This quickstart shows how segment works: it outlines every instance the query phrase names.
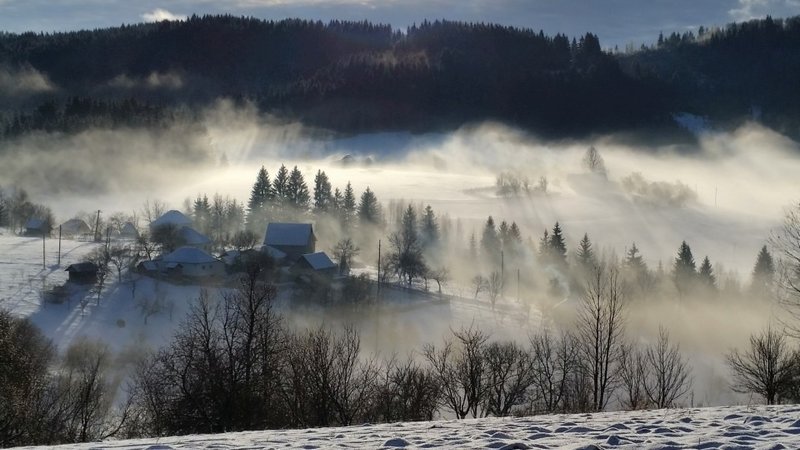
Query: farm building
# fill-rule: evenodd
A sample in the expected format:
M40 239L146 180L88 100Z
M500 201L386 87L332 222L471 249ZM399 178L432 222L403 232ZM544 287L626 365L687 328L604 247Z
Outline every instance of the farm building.
M298 274L311 272L332 277L338 274L338 266L330 259L326 253L322 252L317 252L315 253L305 254L300 257L295 264L291 267L291 271Z
M155 220L150 225L151 231L156 228L163 226L174 226L175 228L179 228L192 225L192 220L177 210L170 210Z
M135 225L130 222L126 222L120 230L120 237L124 239L134 239L138 238L139 234L137 229Z
M97 265L91 262L84 262L80 263L76 263L69 266L64 270L68 272L70 282L82 284L91 284L96 282L98 269Z
M87 225L85 221L77 218L73 218L61 224L61 232L63 236L68 237L73 237L73 238L90 236L92 232L91 228Z
M285 254L284 263L291 264L295 262L303 255L315 252L316 237L314 235L312 225L307 223L269 223L267 227L264 243L264 247L270 247Z
M185 246L193 247L207 251L210 250L212 243L211 239L188 226L183 226L178 231L178 240Z
M220 260L200 249L188 246L184 246L164 256L159 260L155 260L160 271L172 275L176 275L194 278L225 276L225 264Z
M50 231L49 226L46 221L41 219L35 218L31 218L26 221L25 225L25 229L24 236L41 236L44 234L49 234Z

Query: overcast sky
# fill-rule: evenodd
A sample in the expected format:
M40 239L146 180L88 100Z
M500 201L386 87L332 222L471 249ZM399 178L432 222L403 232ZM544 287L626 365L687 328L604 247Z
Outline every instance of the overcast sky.
M560 31L574 37L588 31L598 34L604 47L623 46L631 41L636 44L654 41L660 32L684 31L702 25L718 25L771 15L777 17L800 15L800 0L0 0L0 30L14 32L31 31L55 31L105 27L129 23L184 17L188 15L226 13L270 19L297 17L327 21L331 19L368 20L403 27L429 19L444 18L454 20L491 22L543 30L550 35Z

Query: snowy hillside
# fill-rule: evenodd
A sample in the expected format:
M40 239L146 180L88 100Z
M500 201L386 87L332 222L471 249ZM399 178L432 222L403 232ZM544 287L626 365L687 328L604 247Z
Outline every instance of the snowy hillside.
M111 448L116 449L231 449L236 448L259 449L282 448L311 449L336 448L457 448L534 449L566 448L571 449L730 449L800 449L800 406L731 407L659 410L612 413L540 416L521 418L491 418L478 420L419 422L315 429L245 432L214 435L200 435L69 445L57 447L63 449Z

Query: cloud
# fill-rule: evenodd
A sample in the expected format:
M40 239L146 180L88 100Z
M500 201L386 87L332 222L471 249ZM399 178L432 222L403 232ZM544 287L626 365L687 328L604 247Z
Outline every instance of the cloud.
M28 66L17 69L13 69L0 67L0 92L14 96L21 96L54 91L56 88L46 75L32 67Z
M727 12L735 21L745 21L764 17L768 15L777 16L786 16L800 13L800 0L738 0L739 7L731 9Z
M185 15L181 15L175 14L171 12L161 8L157 8L152 11L141 15L142 19L148 22L158 22L166 20L169 21L179 21L186 20L187 17Z

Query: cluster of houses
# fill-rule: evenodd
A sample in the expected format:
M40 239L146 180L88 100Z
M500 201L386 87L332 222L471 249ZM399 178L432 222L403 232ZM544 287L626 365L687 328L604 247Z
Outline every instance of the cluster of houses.
M95 237L89 225L83 219L73 218L61 224L58 229L61 235L66 238L79 239L92 239ZM31 237L40 237L44 235L50 235L52 231L51 226L47 221L37 218L31 218L26 221L23 235ZM116 239L136 239L138 236L138 232L134 224L130 222L125 222L119 230L108 229L109 237Z
M164 226L172 227L177 233L183 245L171 252L151 260L141 262L137 267L140 273L151 276L193 280L212 279L220 279L241 265L242 260L253 256L254 251L269 256L282 270L295 275L314 273L326 276L335 277L339 275L339 268L325 253L316 251L316 239L311 223L268 223L262 247L258 249L225 252L218 258L209 253L212 241L192 227L192 221L179 211L171 210L160 217L151 224L151 231Z

